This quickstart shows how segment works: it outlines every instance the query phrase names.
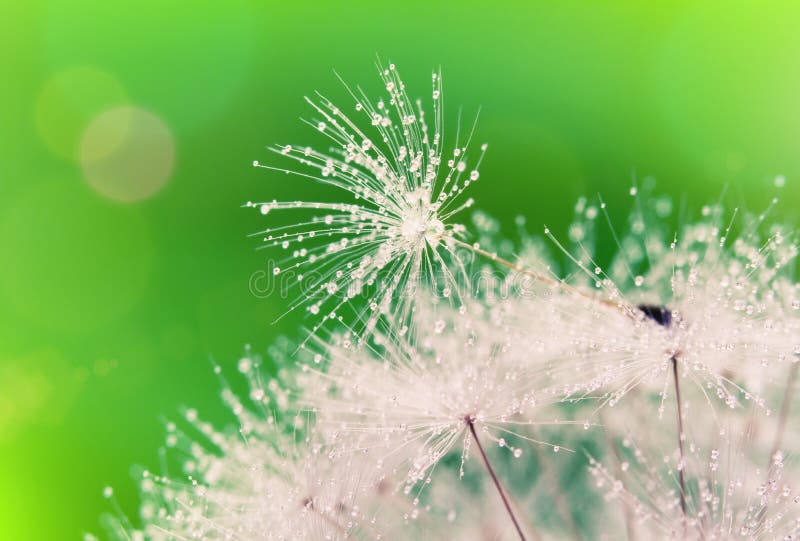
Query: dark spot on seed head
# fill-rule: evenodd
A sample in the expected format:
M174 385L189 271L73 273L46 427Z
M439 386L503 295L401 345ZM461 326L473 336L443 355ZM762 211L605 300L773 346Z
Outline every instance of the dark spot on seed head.
M648 318L665 327L669 327L672 322L672 314L670 310L664 306L647 304L640 304L637 308Z

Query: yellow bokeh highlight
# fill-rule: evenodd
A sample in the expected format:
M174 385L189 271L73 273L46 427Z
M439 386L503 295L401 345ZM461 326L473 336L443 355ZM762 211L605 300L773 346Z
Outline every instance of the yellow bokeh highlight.
M113 200L125 202L139 201L153 195L167 183L173 172L175 160L175 141L170 129L158 116L144 109L130 106L121 106L103 112L94 118L84 132L80 142L79 159L85 180L99 193Z
M35 122L38 134L49 150L55 154L71 161L76 161L79 141L83 131L94 115L108 108L125 103L127 99L125 88L114 76L98 68L90 66L69 67L56 73L43 85L36 102L35 111Z
M67 414L83 385L83 379L79 371L72 367L56 349L46 348L34 351L21 357L8 359L0 358L0 444L6 443L14 439L19 431L32 422L50 424L58 422Z

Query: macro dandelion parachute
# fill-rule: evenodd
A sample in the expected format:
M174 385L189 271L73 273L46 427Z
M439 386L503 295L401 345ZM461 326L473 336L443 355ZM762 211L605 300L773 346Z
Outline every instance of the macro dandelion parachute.
M583 295L570 295L559 321L570 340L563 341L571 358L563 378L568 395L603 392L603 404L613 405L639 384L662 386L661 415L675 363L683 378L707 391L709 406L714 407L713 395L729 408L751 399L766 408L765 400L756 393L781 377L800 351L800 333L796 307L797 292L792 279L797 248L793 232L775 224L763 232L766 213L753 217L741 217L737 211L726 215L720 206L704 206L700 221L683 225L674 233L668 233L664 218L670 205L662 197L645 201L655 207L651 215L641 209L641 200L630 218L631 231L621 238L611 229L619 250L605 272L593 252L596 240L588 235L599 227L594 223L600 213L606 213L605 204L590 206L583 199L577 206L580 217L569 230L574 247L571 251L550 232L546 233L566 254L575 271L565 280L572 287L566 292L581 291ZM524 309L517 319L524 321L532 316ZM733 232L737 219L742 222L738 236Z
M272 273L291 282L295 297L287 311L303 308L312 322L300 340L278 339L265 360L249 351L235 364L250 386L239 394L224 380L222 395L234 427L219 429L189 409L180 423L167 423L166 453L181 471L143 472L140 481L142 503L137 521L119 511L106 522L112 540L185 539L263 540L592 539L791 540L800 536L800 481L793 456L797 445L795 392L800 356L800 292L796 272L798 237L790 227L770 221L771 208L754 215L716 203L702 207L696 218L674 220L672 199L633 186L634 209L621 236L605 201L578 200L565 239L544 225L539 236L525 232L525 217L517 219L521 243L503 236L498 222L478 210L465 217L474 202L465 192L477 179L486 147L471 144L475 128L445 130L441 71L432 73L432 108L411 99L395 65L377 65L386 96L372 101L362 89L344 86L353 103L344 107L320 94L306 99L314 114L307 122L330 147L325 150L291 144L271 148L288 165L255 163L257 167L300 177L329 188L340 199L247 202L271 221L294 212L298 220L258 231L264 247L285 254Z
M460 310L426 308L418 311L413 346L396 334L376 333L367 347L356 348L350 335L331 340L326 347L327 367L320 369L305 365L315 376L315 381L305 382L305 400L322 426L328 426L342 442L342 450L364 451L380 467L389 464L400 473L396 482L405 494L419 494L432 480L432 473L445 456L457 450L460 456L460 471L463 476L466 459L474 452L495 481L495 474L485 455L484 445L496 446L517 460L524 455L522 444L542 446L559 453L561 445L540 440L531 431L534 427L575 425L588 428L588 421L557 419L548 407L560 401L560 396L552 393L546 374L530 351L519 350L508 338L500 323L488 319L483 311L469 303ZM498 492L505 499L504 489L498 484ZM314 358L320 363L319 353Z
M653 460L629 438L624 442L630 462L625 462L625 471L619 475L606 465L590 458L590 468L598 489L605 494L606 501L619 503L632 511L633 524L628 525L650 538L698 540L724 540L743 539L762 540L775 539L790 540L800 534L800 521L797 517L800 497L796 487L786 480L784 474L785 456L778 452L770 462L759 467L748 462L742 455L742 446L734 442L738 436L722 438L721 447L706 448L691 444L686 466L691 483L687 483L685 507L682 511L681 489L675 477L677 469L669 466L668 461Z
M307 100L318 118L306 122L326 137L331 147L326 153L307 146L282 145L271 150L297 163L297 170L254 162L257 167L281 171L337 188L347 194L348 201L340 203L272 201L248 204L266 214L274 210L303 209L322 213L305 222L260 231L266 246L294 250L274 271L292 270L298 274L298 280L311 279L311 288L291 309L304 304L311 314L333 319L341 307L362 294L369 301L355 308L354 326L360 322L370 330L382 314L394 310L407 316L410 301L419 283L426 283L431 292L446 298L457 297L464 284L459 281L459 268L452 241L464 232L463 226L450 220L474 202L461 196L467 187L479 179L479 167L487 146L482 144L476 158L471 157L472 130L464 141L459 139L458 127L452 144L445 141L441 72L432 73L433 124L429 123L422 100L411 101L394 64L378 69L388 97L372 102L362 90L347 89L354 102L355 115L365 118L363 128L341 108L320 94Z
M336 540L381 537L381 529L373 520L378 508L374 502L381 481L371 470L360 468L354 456L339 459L323 449L310 430L299 438L297 428L289 430L300 418L288 426L275 418L272 403L281 401L285 391L276 386L275 379L265 384L260 378L260 368L246 356L238 364L251 383L247 401L240 400L226 384L221 396L239 425L235 430L217 430L209 423L202 421L195 410L186 410L183 429L176 423L168 423L167 449L171 452L183 454L183 476L167 476L144 471L141 476L140 486L143 500L141 515L146 524L142 530L134 529L126 519L115 518L110 521L112 529L120 539L185 539Z

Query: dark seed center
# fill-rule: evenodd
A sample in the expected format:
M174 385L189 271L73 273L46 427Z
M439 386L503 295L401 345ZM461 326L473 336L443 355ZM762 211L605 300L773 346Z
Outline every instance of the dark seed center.
M665 327L669 327L672 322L672 314L670 310L664 306L645 304L639 304L638 308L646 317Z

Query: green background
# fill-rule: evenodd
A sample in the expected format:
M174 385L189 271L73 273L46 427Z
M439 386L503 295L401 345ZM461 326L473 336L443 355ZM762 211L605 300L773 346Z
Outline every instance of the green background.
M111 484L124 511L135 516L137 494L130 467L137 464L157 469L163 419L173 417L181 405L194 406L212 420L223 418L209 358L231 367L247 343L263 352L279 333L297 337L303 320L292 316L272 324L288 303L279 297L258 298L248 291L250 276L266 269L267 257L247 235L265 224L260 214L239 207L248 200L315 198L318 188L289 177L252 168L252 160L279 162L263 148L274 143L321 143L319 135L299 122L310 113L301 96L319 90L346 105L350 103L331 70L374 93L381 88L374 70L376 54L397 64L411 95L429 97L430 71L442 65L450 127L460 103L468 120L482 107L476 139L491 143L473 194L480 208L499 217L510 232L516 214L525 214L532 229L546 223L562 236L577 196L602 193L614 215L624 220L632 178L656 177L660 191L685 199L695 209L729 189L725 200L759 211L777 194L782 217L792 221L800 198L800 5L792 2L458 2L453 4L352 2L247 2L86 1L6 2L0 11L0 508L0 539L76 539L85 531L99 532L98 515L111 509L101 490ZM121 182L112 198L87 180L92 174L80 150L99 114L123 106L139 111L138 153L125 154L103 171L105 182ZM174 166L160 190L131 202L129 178L142 179L163 164L174 147ZM114 147L114 116L92 145ZM783 189L773 185L780 174L787 180Z

